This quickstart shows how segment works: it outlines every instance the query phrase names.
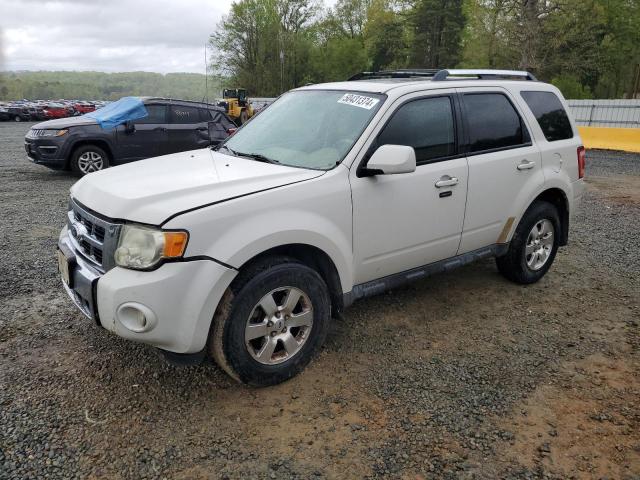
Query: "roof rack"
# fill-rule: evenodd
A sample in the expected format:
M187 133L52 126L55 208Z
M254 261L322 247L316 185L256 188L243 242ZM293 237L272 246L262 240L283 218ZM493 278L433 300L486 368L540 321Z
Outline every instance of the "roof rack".
M378 79L389 78L432 78L441 70L435 69L398 69L396 70L390 70L370 72L361 72L354 75L347 79L347 81Z
M447 81L449 76L468 77L474 77L481 80L490 79L510 79L514 78L527 80L530 81L537 81L536 77L532 74L526 71L506 70L496 70L486 69L482 70L470 69L444 69L437 72L432 79L434 81Z

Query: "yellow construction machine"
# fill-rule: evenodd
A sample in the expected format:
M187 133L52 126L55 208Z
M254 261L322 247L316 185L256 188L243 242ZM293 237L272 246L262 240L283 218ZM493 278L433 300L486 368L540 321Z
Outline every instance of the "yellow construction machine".
M253 108L247 97L247 93L246 89L237 88L235 89L223 89L223 101L219 103L219 105L225 107L228 115L236 124L240 125L244 124L247 120L253 116L254 112Z

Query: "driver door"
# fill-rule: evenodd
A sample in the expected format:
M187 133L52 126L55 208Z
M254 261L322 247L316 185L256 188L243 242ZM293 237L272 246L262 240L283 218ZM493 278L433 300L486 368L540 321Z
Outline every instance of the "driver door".
M145 105L149 116L133 121L133 130L127 131L126 125L119 125L116 130L118 156L119 163L123 163L163 155L166 153L168 140L166 110L166 106L159 104Z
M416 152L417 167L414 173L365 177L358 176L355 166L351 170L355 274L356 285L455 256L459 246L464 218L468 172L467 159L459 151L457 135L459 131L459 110L454 91L444 91L428 95L424 93L408 95L398 100L382 121L382 126L371 143L370 153L383 144L395 144L413 146Z

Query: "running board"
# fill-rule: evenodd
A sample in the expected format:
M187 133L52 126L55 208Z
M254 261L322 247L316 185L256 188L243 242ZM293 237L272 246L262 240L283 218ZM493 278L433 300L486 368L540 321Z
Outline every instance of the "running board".
M503 244L497 244L479 249L460 255L419 267L360 284L353 287L352 291L343 294L343 298L344 306L347 307L357 300L367 297L373 296L435 274L449 271L481 259L500 256L505 254L509 246L508 242Z

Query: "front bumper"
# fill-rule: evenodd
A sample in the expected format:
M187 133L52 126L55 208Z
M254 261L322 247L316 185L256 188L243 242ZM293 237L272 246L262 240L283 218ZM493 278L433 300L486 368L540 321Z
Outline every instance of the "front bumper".
M34 163L43 165L55 169L62 169L66 168L67 162L67 153L66 137L58 138L53 137L49 138L35 138L25 137L24 146L28 159Z
M102 274L93 269L73 248L66 227L60 233L59 249L71 249L76 258L72 273L73 279L73 290L65 285L67 292L83 314L93 319L104 328L123 338L144 343L175 353L194 353L202 351L206 344L212 319L221 297L230 284L237 272L209 259L168 263L153 271L138 271L115 267ZM144 311L147 319L144 328L132 328L130 321L131 311Z

